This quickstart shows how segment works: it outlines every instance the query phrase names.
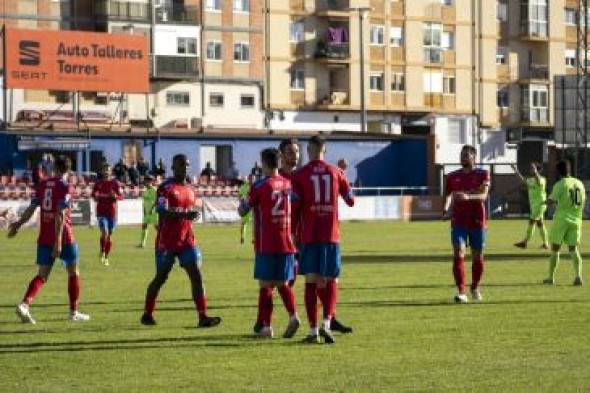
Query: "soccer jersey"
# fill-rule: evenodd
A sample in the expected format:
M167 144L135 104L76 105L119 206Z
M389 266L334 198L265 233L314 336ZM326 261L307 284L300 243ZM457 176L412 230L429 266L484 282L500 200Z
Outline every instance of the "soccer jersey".
M117 215L117 200L123 199L123 195L121 185L118 180L114 179L108 180L98 180L93 187L92 196L97 201L96 212L97 217L104 217L116 219ZM114 192L115 198L110 194Z
M54 247L56 235L55 228L55 218L57 213L65 209L65 214L62 237L62 244L71 244L75 242L71 224L70 208L73 189L64 179L53 177L41 181L36 188L36 194L31 203L40 207L40 230L37 244Z
M533 176L526 179L526 183L528 194L529 202L530 206L537 206L541 205L545 202L546 198L546 179L541 176L537 177Z
M295 248L291 236L291 183L286 179L281 176L272 176L264 178L253 184L250 191L248 199L248 206L254 210L254 245L256 253L283 254L295 253Z
M562 220L574 224L581 224L583 211L585 204L586 196L585 187L581 181L572 177L564 177L556 183L553 187L551 194L549 198L557 203L556 209L553 218L556 220Z
M155 188L153 187L146 187L146 188L143 193L142 200L143 198L143 214L146 215L150 215L155 214L155 210L151 208L155 207L154 206L156 201L156 197L157 193Z
M165 218L161 216L159 223L159 243L158 248L169 252L180 252L184 250L188 247L193 247L196 242L192 227L192 220L185 218ZM157 211L160 213L165 210L169 210L181 212L187 212L195 209L196 197L196 191L192 185L188 184L181 184L168 179L159 186L157 192Z
M465 171L461 169L450 173L447 177L445 187L445 191L447 195L454 192L477 193L481 192L483 186L490 186L490 176L488 171L481 169L474 169L470 171ZM465 201L454 201L452 208L452 225L465 228L486 228L486 213L484 201L467 200Z
M313 160L295 172L292 179L293 185L294 203L297 210L294 219L299 222L293 223L299 225L300 239L300 244L323 243L338 243L340 238L338 208L338 196L342 197L349 206L354 206L354 195L345 174L337 167L322 160Z

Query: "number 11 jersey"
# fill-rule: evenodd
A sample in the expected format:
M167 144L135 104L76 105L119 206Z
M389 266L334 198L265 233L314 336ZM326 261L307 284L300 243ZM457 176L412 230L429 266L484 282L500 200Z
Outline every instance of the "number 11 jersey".
M300 244L327 243L338 243L340 238L338 208L338 196L342 197L349 207L354 205L354 195L345 174L337 167L322 160L312 160L293 174L294 214L294 219L300 227Z

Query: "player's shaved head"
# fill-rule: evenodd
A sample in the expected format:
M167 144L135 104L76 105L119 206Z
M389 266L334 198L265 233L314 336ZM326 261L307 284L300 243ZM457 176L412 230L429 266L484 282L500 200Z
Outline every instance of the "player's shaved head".
M59 155L56 159L54 163L54 168L57 173L62 174L68 173L71 170L72 166L72 162L70 158L64 155Z
M185 183L187 174L190 163L187 156L184 154L178 154L174 156L173 155L172 164L173 178L178 182Z
M571 172L571 166L570 162L566 160L561 160L563 161L558 162L556 166L556 168L558 173L561 177L565 177L570 176Z
M325 153L326 147L326 139L321 136L317 135L310 138L308 144L308 152L310 159L314 160L315 159L319 159L323 158L323 154Z
M261 153L261 160L262 164L268 168L273 170L278 169L280 160L280 153L278 149L272 148L266 148Z

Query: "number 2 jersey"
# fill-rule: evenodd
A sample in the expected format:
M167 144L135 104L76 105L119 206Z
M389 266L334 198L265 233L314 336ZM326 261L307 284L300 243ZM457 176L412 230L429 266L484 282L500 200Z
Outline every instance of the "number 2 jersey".
M73 188L63 179L57 177L53 177L40 181L36 188L36 193L31 203L40 207L40 228L38 240L39 245L49 246L54 247L56 235L55 228L55 219L57 214L65 209L65 216L63 225L62 244L71 244L75 243L72 229L70 209L71 205L71 196L73 192Z
M354 205L354 195L345 174L337 167L322 160L313 160L293 173L292 181L294 200L294 225L301 225L298 229L301 244L323 243L338 243L340 238L338 207L338 196L342 197L349 207Z
M562 220L574 224L581 224L586 197L585 187L581 181L572 177L564 177L554 184L551 194L548 198L558 203L553 218Z
M296 252L291 235L291 185L290 181L281 176L270 176L262 179L253 184L250 190L247 203L249 207L253 209L254 225L254 245L256 253L281 254L291 254Z

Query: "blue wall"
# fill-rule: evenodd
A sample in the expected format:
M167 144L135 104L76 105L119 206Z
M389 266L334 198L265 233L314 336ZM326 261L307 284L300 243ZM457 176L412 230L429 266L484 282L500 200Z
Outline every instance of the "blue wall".
M328 141L327 160L334 163L341 158L346 158L349 163L347 175L351 182L367 187L390 186L426 186L427 145L425 140L378 140L336 139ZM169 169L172 155L181 153L186 154L191 162L191 175L198 175L200 171L200 147L206 145L231 146L236 166L242 175L248 174L255 161L259 161L259 152L266 147L278 147L281 138L277 137L260 139L226 138L208 139L161 139L155 145L155 157L152 157L151 141L147 139L143 151L146 162L151 163L153 158L157 161L161 156ZM13 136L0 134L0 170L4 170L12 164L17 172L26 168L26 152L17 152L17 138ZM122 157L124 144L129 138L97 138L92 139L90 149L101 151L110 163L115 163ZM301 139L301 150L302 162L307 162L306 141ZM82 171L84 164L80 161L78 169ZM81 161L81 152L78 156Z

